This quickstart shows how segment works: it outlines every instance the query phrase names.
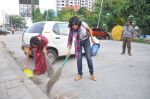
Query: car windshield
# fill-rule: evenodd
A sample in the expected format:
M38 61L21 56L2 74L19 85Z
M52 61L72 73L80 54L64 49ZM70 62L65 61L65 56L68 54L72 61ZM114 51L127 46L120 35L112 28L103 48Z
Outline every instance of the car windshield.
M43 22L38 22L40 23L36 23L34 24L25 31L25 33L42 33L44 26L45 23Z

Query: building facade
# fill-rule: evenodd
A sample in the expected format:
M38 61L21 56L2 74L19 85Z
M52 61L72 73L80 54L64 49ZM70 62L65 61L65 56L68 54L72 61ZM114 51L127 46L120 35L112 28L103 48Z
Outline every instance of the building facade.
M31 17L32 15L32 8L39 8L39 0L19 0L19 13L21 17Z
M65 6L70 6L75 7L73 6L85 7L89 10L92 11L93 9L93 5L95 0L57 0L56 5L56 10L59 11L63 8L67 7Z
M39 8L39 0L19 0L19 15L24 18L27 24L27 26L30 26L32 23L32 19L31 21L32 15L32 9L37 8Z

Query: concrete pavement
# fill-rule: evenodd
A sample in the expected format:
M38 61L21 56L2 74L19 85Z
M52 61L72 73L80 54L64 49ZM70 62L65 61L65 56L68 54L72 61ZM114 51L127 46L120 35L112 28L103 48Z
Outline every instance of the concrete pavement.
M59 98L62 99L150 99L150 64L150 45L148 44L132 43L132 52L133 56L128 56L128 54L121 55L121 50L122 42L120 41L106 40L102 40L100 41L101 47L100 52L97 56L93 57L93 61L94 65L95 73L97 77L97 81L94 81L90 80L90 76L88 71L88 67L84 56L83 61L83 78L79 81L74 81L74 77L76 76L77 72L76 63L76 59L73 57L69 58L69 60L66 64L64 68L63 73L60 79L55 85L52 90L51 94L52 98L54 96L65 96L68 98ZM20 49L21 43L21 35L9 35L4 37L0 37L0 41L2 41L5 43L8 50L11 51L13 57L19 66L23 66L24 59L25 57L22 50ZM45 86L47 83L47 76L45 75L41 75L40 77L43 83L44 84L38 85L43 91L45 90ZM55 70L62 65L64 58L62 58L57 60L57 62L53 65ZM33 67L33 59L30 59L31 64L29 66Z
M45 93L36 85L31 80L26 77L13 59L7 54L10 53L6 50L5 45L3 42L0 42L0 99L49 99Z

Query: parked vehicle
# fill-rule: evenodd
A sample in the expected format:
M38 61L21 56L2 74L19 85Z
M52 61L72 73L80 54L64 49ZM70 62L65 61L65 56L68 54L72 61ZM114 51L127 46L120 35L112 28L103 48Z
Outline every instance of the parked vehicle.
M106 32L101 31L101 29L99 28L94 27L90 28L92 29L92 35L97 37L99 39L110 39L110 37L108 33Z
M69 33L68 22L52 21L46 21L48 22L43 21L41 22L37 22L33 24L23 33L22 40L22 48L23 50L27 47L29 46L30 38L33 36L41 34L46 37L47 37L49 41L48 46L48 56L51 62L54 63L57 59L57 58L61 56L65 56L67 51L67 47L68 37ZM72 54L74 54L74 49L72 49ZM32 51L30 56L34 55L33 54ZM98 40L97 41L98 43Z
M0 28L0 35L5 35L10 34L10 31L6 30L8 29Z

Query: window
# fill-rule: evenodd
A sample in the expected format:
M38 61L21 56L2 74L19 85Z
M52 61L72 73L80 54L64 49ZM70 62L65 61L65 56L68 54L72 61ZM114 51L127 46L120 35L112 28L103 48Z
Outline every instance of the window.
M53 32L56 34L61 35L68 35L69 33L68 23L56 23L53 28Z
M40 23L36 23L34 24L25 31L25 33L42 33L43 29L45 23L43 22L38 22Z
M58 30L58 25L56 24L54 24L53 28L53 32L58 35L60 35L59 28Z
M59 23L58 26L60 33L60 35L68 35L69 34L69 30L68 25L67 23Z

